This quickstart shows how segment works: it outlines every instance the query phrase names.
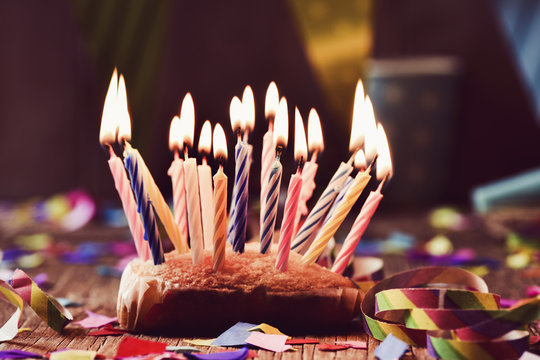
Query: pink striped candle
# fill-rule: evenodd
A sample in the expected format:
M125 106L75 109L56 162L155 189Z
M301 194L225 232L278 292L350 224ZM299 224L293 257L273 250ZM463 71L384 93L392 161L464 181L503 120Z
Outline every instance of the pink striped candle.
M150 258L150 252L148 242L144 240L144 228L137 210L137 204L134 198L130 182L128 178L122 161L114 152L110 146L108 146L110 153L110 158L108 161L109 166L114 180L115 186L121 200L128 224L133 237L137 252L140 258L145 261Z
M301 116L297 108L295 110L295 158L298 162L298 169L296 174L292 175L290 180L280 234L278 245L278 250L275 267L281 271L286 271L288 267L288 261L292 238L295 226L296 213L298 208L298 203L302 187L302 167L304 159L307 157L307 146L303 124Z
M295 225L294 221L296 216L302 184L302 178L301 174L298 170L297 173L291 176L287 196L278 245L278 249L275 267L281 271L286 271L288 266L288 261L292 237L293 237L294 225Z
M343 246L340 251L335 260L331 271L337 273L342 274L349 262L355 250L378 206L383 197L381 191L381 187L380 185L376 192L371 192L365 202L349 233L344 242Z

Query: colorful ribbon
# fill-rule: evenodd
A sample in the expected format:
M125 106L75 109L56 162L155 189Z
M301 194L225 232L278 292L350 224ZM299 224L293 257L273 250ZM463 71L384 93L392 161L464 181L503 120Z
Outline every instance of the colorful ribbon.
M12 287L16 293L28 304L43 321L57 332L61 332L65 325L70 322L73 318L69 311L65 308L53 297L42 291L37 285L26 273L19 269L14 272L12 283Z
M489 293L486 283L479 277L465 270L446 267L426 267L399 273L381 281L368 291L362 304L365 332L382 341L389 333L413 346L427 346L432 357L448 359L508 359L517 358L528 348L528 332L521 330L530 322L540 317L540 297L526 300L508 310L500 309L500 296Z

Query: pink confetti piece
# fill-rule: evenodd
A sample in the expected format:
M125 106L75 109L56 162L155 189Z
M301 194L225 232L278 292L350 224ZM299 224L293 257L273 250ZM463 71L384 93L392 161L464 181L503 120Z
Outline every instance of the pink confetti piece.
M86 328L98 328L105 325L116 322L118 321L117 317L110 317L103 315L94 313L88 310L85 310L88 316L88 317L82 320L76 322L74 323Z
M245 341L249 344L256 346L260 348L276 352L283 352L292 348L292 346L285 344L287 340L287 336L285 335L268 334L257 332L253 332Z
M367 342L365 341L358 341L351 340L347 341L336 341L335 344L337 345L348 346L355 349L367 349Z
M540 294L540 286L536 285L531 285L526 288L526 296L529 297L534 297Z

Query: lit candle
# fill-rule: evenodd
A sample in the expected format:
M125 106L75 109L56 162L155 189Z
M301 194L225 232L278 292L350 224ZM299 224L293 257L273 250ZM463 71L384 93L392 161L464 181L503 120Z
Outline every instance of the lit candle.
M342 162L330 181L330 182L302 225L296 235L291 248L297 251L304 247L311 246L319 228L326 215L347 179L353 170L352 163L354 158L354 154L363 146L364 138L363 134L359 126L360 110L363 106L364 98L364 94L361 80L359 80L356 87L350 143L349 150L354 153L347 163Z
M336 273L342 274L348 264L355 250L378 206L383 197L381 191L387 179L391 178L393 174L392 164L389 146L383 127L379 124L377 128L377 148L378 152L377 169L377 179L381 181L376 191L370 193L345 240L343 245L333 264L332 271ZM367 139L371 136L366 136L366 141Z
M260 226L262 227L264 220L264 206L268 189L268 179L272 165L275 160L275 147L273 137L274 120L279 103L279 96L277 87L275 82L271 82L268 87L265 100L265 116L268 121L268 128L263 137L263 144L261 158L261 175L260 180L261 184L260 203Z
M265 254L269 252L273 238L277 214L282 173L282 166L280 162L280 157L282 152L287 145L288 139L288 111L286 98L282 98L280 101L274 124L274 142L276 146L276 158L269 174L269 179L268 192L265 201L264 207L265 211L263 219L263 223L260 230L260 236L261 242L260 249L261 253Z
M168 205L156 184L140 153L129 144L131 137L131 125L127 110L127 96L125 96L125 100L120 102L126 109L123 113L127 115L120 118L120 123L118 131L118 140L124 147L126 155L130 151L132 155L137 157L138 169L142 176L143 181L145 184L145 188L152 203L155 211L160 219L169 237L175 248L180 253L188 252L187 239L182 238L178 225L177 225Z
M214 157L219 163L219 169L213 178L214 182L214 223L213 246L213 270L216 271L223 268L225 260L226 234L227 228L227 183L228 179L223 170L223 164L227 159L227 148L225 135L223 129L220 124L217 124L214 130L213 138L214 148Z
M291 176L287 196L278 245L278 250L275 267L282 272L287 270L290 247L294 229L297 209L303 181L302 176L302 169L304 160L307 156L307 146L303 123L297 107L295 110L295 142L294 155L295 159L298 163L297 172Z
M364 109L365 111L364 122L363 124L365 136L365 145L364 145L366 161L369 163L373 162L377 153L378 144L377 143L377 124L375 118L373 106L369 96L366 96Z
M308 214L307 202L311 197L316 186L314 179L318 169L317 159L319 152L322 152L324 148L321 125L319 117L315 109L311 108L308 119L308 150L312 153L311 158L304 166L302 173L302 180L303 182L299 200L298 209L295 221L295 226L294 235L296 235L301 217Z
M359 171L344 197L342 202L338 205L328 221L322 225L314 240L302 258L303 264L310 264L316 261L328 243L344 220L354 204L371 178L370 174L371 166L365 171ZM356 155L357 151L363 146L364 140L364 135L361 126L361 117L363 111L356 110L363 107L363 90L361 95L358 86L355 96L355 105L353 113L353 118L351 134L351 139L349 149ZM362 101L356 102L357 99Z
M144 177L143 163L137 150L132 148L128 141L131 139L131 127L129 114L127 104L127 94L125 90L125 83L122 76L120 78L118 92L118 113L117 115L119 119L118 136L119 141L124 144L124 148L125 156L124 161L125 167L130 176L131 186L133 190L137 204L137 211L141 214L142 222L145 232L144 237L148 242L155 266L165 261L161 240L154 211L154 205L149 195L147 187Z
M184 143L184 158L185 184L187 203L187 209L191 251L193 264L201 264L204 260L204 255L203 234L201 218L201 211L197 165L195 158L189 158L189 147L193 147L194 127L195 117L193 100L190 93L187 93L183 100L180 117L184 119L184 126L185 128L183 141Z
M115 68L105 100L99 138L102 145L107 147L110 157L108 161L111 173L113 177L116 189L120 198L135 245L138 254L141 259L145 261L149 259L150 254L148 244L144 239L144 228L140 216L137 211L137 205L132 192L130 182L126 174L122 161L114 152L111 145L116 141L116 135L117 127L116 122L118 103L117 92L118 94L118 81L117 72Z
M176 115L171 122L169 137L169 149L174 152L174 159L168 171L168 175L171 177L173 193L174 217L180 231L183 240L187 242L188 236L188 229L186 203L185 181L184 164L184 160L180 157L180 153L183 149L183 137L182 133L183 129L183 125L181 119Z
M238 140L235 149L235 178L231 208L231 215L229 221L229 229L228 238L232 245L235 252L243 253L246 239L247 221L248 186L250 163L250 149L248 143L242 140L242 131L246 129L246 125L243 105L236 96L231 103L230 111L232 128L238 135Z
M206 156L210 154L212 143L212 131L210 122L207 120L203 125L200 136L198 147L199 153L202 157L202 164L198 166L198 174L200 198L203 230L204 246L205 249L212 249L214 227L213 220L213 216L214 216L212 207L213 203L213 194L211 169L207 162Z

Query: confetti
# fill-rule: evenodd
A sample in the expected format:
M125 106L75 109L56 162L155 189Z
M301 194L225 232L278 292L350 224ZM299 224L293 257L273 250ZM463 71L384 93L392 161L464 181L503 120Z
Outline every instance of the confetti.
M247 358L249 353L247 347L243 347L242 349L235 351L227 351L215 353L203 354L183 353L186 358L194 360L242 360Z
M131 357L140 355L144 355L154 353L162 353L166 350L167 344L165 343L146 340L141 339L132 337L124 337L120 343L115 357Z
M247 345L246 340L251 334L248 329L258 326L257 325L243 322L239 322L233 326L220 335L212 343L212 345L225 346L240 346Z
M285 335L278 329L272 326L265 323L262 323L250 329L247 330L250 331L254 331L259 330L266 334L272 334L281 335Z
M349 346L351 345L339 345L324 343L319 343L321 344L317 345L317 349L321 351L336 351L345 350L351 347Z
M408 344L402 341L395 337L390 333L381 344L374 350L374 355L381 360L390 360L399 359L407 350L409 346Z
M166 349L166 351L173 352L182 352L180 353L187 352L200 352L201 350L197 348L190 346L167 346Z
M266 350L277 352L283 352L288 350L292 348L292 346L284 344L287 340L287 335L269 334L257 332L253 332L245 341L249 344L262 348Z
M199 346L216 346L218 345L213 345L213 342L217 339L215 338L213 339L198 339L184 340L186 343Z
M115 328L110 324L108 324L102 329L97 330L89 332L88 335L91 336L111 336L122 335L126 333L126 330L117 328Z
M29 235L22 236L22 235L16 237L14 241L16 245L25 250L32 251L38 251L47 249L51 245L53 244L53 239L50 234L42 233L37 234Z
M0 351L0 359L18 359L37 358L43 358L43 356L39 354L24 351L15 349L11 350L8 350Z
M316 339L308 338L304 339L288 339L285 344L289 345L293 345L312 344L317 344L320 342Z
M443 235L437 235L428 241L424 246L427 253L434 256L448 255L452 253L453 249L453 244L447 236Z
M62 306L67 307L79 307L84 305L81 303L75 302L69 299L60 297L56 299Z
M18 258L18 266L22 268L27 269L34 268L42 264L44 261L43 255L39 253L32 253L34 254L24 255Z
M51 353L49 359L52 360L91 360L95 359L96 355L96 351L80 350L62 350Z
M76 322L74 323L86 328L97 328L118 321L117 317L109 317L104 315L98 314L88 310L85 310L88 316L88 317L82 320Z
M365 341L361 341L350 340L346 341L336 341L335 344L338 345L347 345L355 349L367 349L367 342Z
M540 356L527 351L526 351L520 356L519 360L540 360Z

